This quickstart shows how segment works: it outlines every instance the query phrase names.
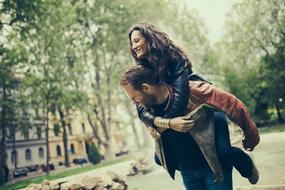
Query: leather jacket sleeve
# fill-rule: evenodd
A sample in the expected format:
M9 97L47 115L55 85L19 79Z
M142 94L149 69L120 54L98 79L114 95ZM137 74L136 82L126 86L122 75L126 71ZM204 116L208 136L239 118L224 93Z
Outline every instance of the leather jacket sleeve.
M173 90L173 94L169 107L168 107L164 116L166 118L172 118L183 115L187 107L189 98L189 74L187 66L187 62L183 61L181 61L177 63L172 65L172 69L170 65L169 71L169 75L171 79L171 82Z
M173 90L173 95L169 105L164 116L166 118L172 118L183 115L183 114L186 109L188 104L189 94L189 73L187 65L187 64L188 63L183 60L175 63L170 63L168 67L168 72L167 74L169 78L170 83L172 84ZM138 104L137 109L138 115L141 121L143 121L146 125L150 127L154 127L154 124L153 126L155 116L151 113L150 112L145 110L143 106L139 105Z
M164 117L167 118L172 118L183 115L183 114L186 109L188 104L189 94L189 80L188 78L189 74L187 66L187 64L184 60L175 64L170 65L168 70L168 74L170 78L170 81L173 87L173 95L169 106ZM138 104L137 109L138 115L141 121L143 121L147 126L152 127L156 127L153 125L155 117L151 112L145 110L143 106L139 105Z
M147 125L149 127L154 127L154 123L153 125L155 117L153 114L146 110L145 109L142 105L136 105L138 116L141 121L145 123L145 125Z

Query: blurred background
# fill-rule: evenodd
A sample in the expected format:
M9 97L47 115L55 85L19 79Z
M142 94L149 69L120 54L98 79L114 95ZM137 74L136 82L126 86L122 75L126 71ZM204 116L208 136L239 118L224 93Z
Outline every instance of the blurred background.
M134 63L129 50L128 29L134 23L146 21L157 25L186 51L193 65L193 70L216 85L232 93L245 103L265 138L257 149L257 162L264 166L264 171L270 169L270 175L260 184L285 184L285 178L281 171L285 164L281 158L285 156L285 149L281 146L285 141L285 110L285 0L218 0L214 1L206 0L201 1L187 0L174 1L166 0L0 0L0 120L0 183L3 189L16 189L44 179L57 179L93 170L101 160L102 164L126 163L121 167L126 168L137 154L143 152L152 162L153 142L142 123L138 120L135 107L123 92L119 84L120 76L126 68ZM154 181L153 189L169 189L183 189L181 178L174 182L159 168L149 175L130 178L130 189L152 189L147 184ZM232 137L241 137L236 126L231 131ZM245 184L246 180L239 182L239 176L236 183Z

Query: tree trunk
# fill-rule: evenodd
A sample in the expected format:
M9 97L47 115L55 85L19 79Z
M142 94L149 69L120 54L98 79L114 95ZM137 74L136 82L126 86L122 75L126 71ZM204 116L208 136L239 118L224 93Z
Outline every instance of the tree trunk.
M141 147L141 143L140 145L139 139L140 139L137 131L136 128L134 121L132 119L131 124L131 125L134 135L134 140L136 144L138 149L142 148Z
M59 107L58 110L60 116L63 132L63 137L64 151L65 165L66 167L70 167L69 159L68 148L68 140L66 128L66 124L64 118L64 114L63 112Z
M13 146L12 144L13 148L13 152L16 152L16 139L15 130L13 127L13 133L12 131L13 135L13 138L12 136L13 140ZM14 159L15 157L14 164L14 169L17 169L17 161L18 155L15 155Z
M46 166L47 166L46 170L46 174L49 175L49 161L50 157L49 144L49 126L48 111L49 113L48 109L46 109L45 118L46 119L44 119L46 123L45 122L46 129L45 127L46 133L45 132L46 136L45 134L46 141Z
M105 143L101 137L99 136L98 131L97 125L93 123L91 118L89 114L88 113L87 118L89 123L92 129L94 138L97 140L97 146L99 150L101 146L102 145Z
M6 138L7 134L6 129L7 122L6 121L6 108L7 96L6 91L5 84L3 84L3 101L2 105L1 122L1 129L2 135L0 145L0 185L1 185L7 182L6 179L6 162L7 158L6 145Z
M143 126L142 129L143 136L144 142L143 143L143 147L146 148L150 147L150 135L148 133L146 126Z
M113 139L111 135L106 139L106 143L104 145L105 150L105 154L104 157L105 155L105 160L111 160L115 158L114 147Z
M280 109L278 105L276 103L275 106L277 113L278 117L278 121L280 124L284 122L284 118L283 120Z
M138 149L142 148L142 145L141 145L139 140L140 138L138 134L137 128L136 127L134 118L138 117L134 114L134 112L129 108L132 106L134 106L129 103L132 101L126 100L124 101L124 105L127 111L131 118L130 121L130 125L131 125L134 136L134 140L136 144Z
M103 130L105 141L104 147L105 149L105 159L109 160L115 158L115 154L113 148L113 141L111 133L111 126L110 128L111 122L111 114L110 109L111 111L110 100L110 96L111 96L109 91L107 92L108 100L107 105L107 109L105 109L106 104L102 99L102 94L98 93L104 91L101 87L101 82L102 82L99 70L99 62L97 50L95 47L94 51L95 59L94 63L95 71L95 81L94 87L96 87L95 93L98 103L98 107L100 110L100 117L97 112L96 114L95 112L96 116L100 123L100 126ZM105 61L104 64L106 64ZM110 90L112 89L107 89Z

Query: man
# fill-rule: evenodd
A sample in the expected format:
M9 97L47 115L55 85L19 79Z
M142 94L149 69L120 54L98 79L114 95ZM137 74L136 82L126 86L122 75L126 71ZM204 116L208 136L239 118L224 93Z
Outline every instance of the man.
M232 189L232 172L231 168L221 168L218 161L215 148L215 141L213 127L213 112L216 108L227 113L229 118L241 126L245 134L245 138L244 145L253 149L259 142L259 136L258 131L247 110L243 103L232 95L204 82L196 81L189 82L190 94L190 103L188 112L191 112L190 117L194 120L195 124L193 128L193 121L188 118L189 116L170 119L157 118L154 124L164 129L156 129L161 133L161 138L156 141L158 149L156 151L159 161L173 178L176 169L180 170L182 175L185 188L193 190L214 189L227 190ZM152 70L139 65L130 68L125 72L121 79L121 84L128 95L132 99L135 104L141 104L147 109L151 110L155 115L162 116L167 108L172 93L171 86L159 83L156 79ZM174 131L170 126L182 126L185 124L189 132L183 133L177 131L177 127ZM152 130L151 135L157 138L156 132ZM251 167L257 172L254 166ZM218 181L221 183L214 183Z

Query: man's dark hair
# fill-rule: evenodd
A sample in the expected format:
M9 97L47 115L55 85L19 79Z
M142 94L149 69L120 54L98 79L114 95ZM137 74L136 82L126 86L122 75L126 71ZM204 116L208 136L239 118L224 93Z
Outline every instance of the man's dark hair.
M125 71L122 76L120 82L121 86L125 86L125 85L129 84L136 90L141 90L142 84L144 83L156 85L160 83L159 82L158 77L156 77L155 73L152 69L145 67L141 65L134 65L136 66L132 66Z

